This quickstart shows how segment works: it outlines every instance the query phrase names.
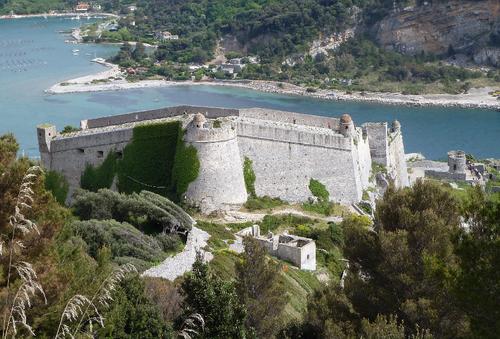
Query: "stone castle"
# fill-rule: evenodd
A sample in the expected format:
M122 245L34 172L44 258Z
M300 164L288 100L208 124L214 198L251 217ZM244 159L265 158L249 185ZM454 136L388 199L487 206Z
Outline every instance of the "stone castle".
M399 122L394 121L390 127L385 123L366 123L357 127L348 114L335 118L256 108L246 109L229 109L205 107L179 106L81 121L81 131L62 134L58 133L55 126L46 124L39 126L37 132L42 163L47 169L61 172L69 182L71 191L80 186L81 176L87 165L99 166L111 151L121 155L126 145L131 142L135 126L157 122L180 121L185 131L184 142L196 148L200 166L198 177L190 183L184 198L206 213L240 207L248 198L243 171L244 158L250 159L256 176L255 189L257 196L275 197L290 202L301 202L313 197L308 187L311 179L319 180L329 192L331 201L347 204L357 203L362 199L363 191L371 185L373 163L384 165L389 178L399 187L408 185L408 177L404 153L403 139Z

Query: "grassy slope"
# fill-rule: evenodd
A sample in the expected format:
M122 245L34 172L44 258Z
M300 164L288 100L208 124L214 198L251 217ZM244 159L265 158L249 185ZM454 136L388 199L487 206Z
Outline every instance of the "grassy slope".
M281 266L281 282L290 299L285 309L284 317L286 322L301 321L306 310L308 296L315 290L320 288L322 284L314 273L300 270L283 261L273 258L271 259ZM233 251L228 249L228 244L235 239L233 233L242 228L252 223L238 224L228 224L224 225L213 223L199 221L197 226L208 232L212 236L207 243L215 257L210 264L213 270L224 279L235 279L236 275L235 268L236 263L239 259L239 255ZM306 221L308 219L285 216L281 219L268 220L261 227L271 229L277 232ZM322 260L318 259L318 265L322 266ZM319 271L326 271L325 267L320 267Z

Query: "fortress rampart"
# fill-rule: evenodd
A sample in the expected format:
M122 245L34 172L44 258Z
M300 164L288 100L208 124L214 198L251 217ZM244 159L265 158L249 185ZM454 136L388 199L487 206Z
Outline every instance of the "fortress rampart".
M184 198L207 212L239 206L245 202L247 197L243 174L243 161L245 157L250 158L256 177L255 188L258 196L278 197L288 202L299 202L307 200L311 195L308 186L311 178L318 180L329 190L331 200L347 204L360 201L363 192L368 186L373 161L383 164L399 186L408 185L402 136L400 127L387 130L387 123L369 123L357 128L348 114L339 118L325 117L263 109L229 109L183 106L161 109L81 121L82 131L59 135L53 125L43 125L38 128L39 146L43 164L47 169L59 171L67 178L72 190L79 186L81 175L87 165L99 166L111 151L120 153L132 139L134 127L145 124L180 120L185 131L184 142L196 148L200 166L198 178L189 185Z

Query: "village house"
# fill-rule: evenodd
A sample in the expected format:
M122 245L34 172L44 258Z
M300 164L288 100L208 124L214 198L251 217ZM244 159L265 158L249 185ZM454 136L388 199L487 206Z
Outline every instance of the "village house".
M75 9L76 12L79 13L85 13L89 11L90 7L89 3L83 2L79 3L78 3Z
M178 40L179 38L179 36L178 35L174 35L168 31L161 31L155 33L155 39L159 40L159 41Z

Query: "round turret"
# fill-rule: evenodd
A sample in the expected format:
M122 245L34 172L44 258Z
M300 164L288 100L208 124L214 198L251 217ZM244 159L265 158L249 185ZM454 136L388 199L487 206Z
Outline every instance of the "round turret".
M206 122L206 120L205 116L201 113L196 113L193 120L194 123L197 128L202 128Z
M348 114L343 114L340 119L340 133L345 136L348 137L352 136L354 133L354 124L350 115Z
M235 127L230 119L206 120L203 115L197 114L187 128L184 139L186 143L196 148L200 166L198 176L189 186L186 192L185 198L188 203L199 207L202 213L209 214L215 211L239 208L247 201L247 195L243 173L243 168L237 140L237 136Z
M452 151L448 152L448 158L449 172L452 173L465 173L466 167L466 159L465 152L460 150L455 150L457 151Z
M392 123L392 132L399 132L401 129L401 125L399 121L398 120L394 120Z

